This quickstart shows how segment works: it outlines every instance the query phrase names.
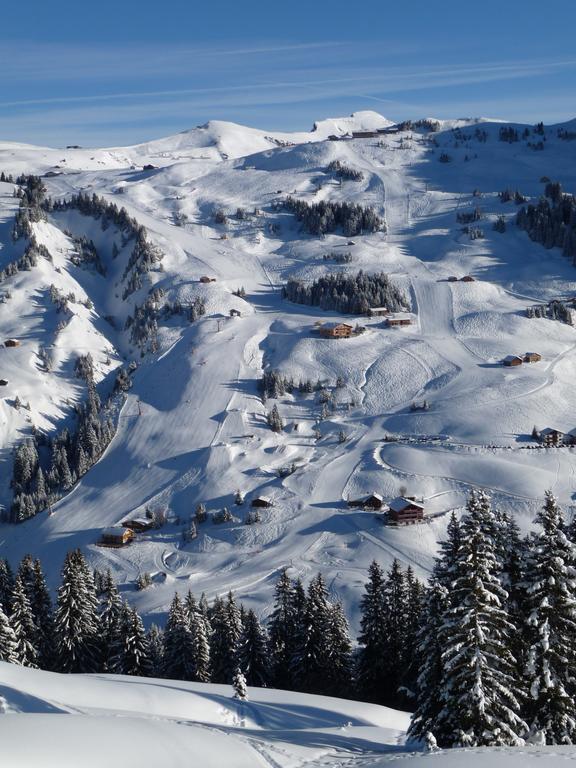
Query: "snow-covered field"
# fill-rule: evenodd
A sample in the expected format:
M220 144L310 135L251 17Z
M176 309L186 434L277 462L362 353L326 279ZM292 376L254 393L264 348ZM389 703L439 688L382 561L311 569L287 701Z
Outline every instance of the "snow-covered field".
M148 273L142 287L123 301L123 274L128 256L118 232L74 211L57 212L33 228L53 258L0 284L0 338L18 337L21 347L0 349L0 377L9 380L1 392L0 501L10 505L11 450L34 426L49 433L62 425L87 392L72 371L77 354L92 353L98 385L109 390L117 367L134 358L140 365L119 418L117 434L102 458L55 508L19 526L0 526L0 553L15 562L28 551L41 558L53 585L67 550L81 546L94 566L110 569L147 621L163 617L175 589L214 596L233 589L241 600L264 612L282 566L305 579L321 569L334 596L342 599L355 626L355 607L372 558L388 566L396 556L425 579L447 522L447 511L461 507L470 486L483 486L527 528L548 487L568 509L576 492L573 449L526 450L533 426L575 429L576 329L554 320L525 318L528 304L576 295L576 270L556 249L546 250L514 226L515 204L499 202L498 191L512 187L535 201L543 191L542 176L561 181L566 191L576 190L576 143L557 139L555 127L548 128L545 151L498 141L499 123L477 123L488 137L485 143L473 139L476 123L444 122L439 133L411 130L378 138L327 141L352 129L386 127L390 122L372 112L320 123L311 133L273 134L219 122L140 146L109 149L52 149L0 143L0 171L45 174L49 194L56 198L83 190L127 208L165 253L161 268ZM409 328L388 329L381 318L348 318L366 325L365 334L349 339L322 339L313 332L315 322L347 318L282 300L281 286L290 276L306 280L340 270L385 271L410 299L417 321ZM290 193L307 201L348 200L372 206L386 219L388 231L348 239L337 233L317 239L302 233L293 215L273 210L273 203ZM191 325L175 316L160 323L158 351L141 358L123 327L153 285L164 290L164 300L188 303L196 296L205 298L208 314ZM276 402L287 427L278 435L270 431L257 386L263 367L299 379L319 379L332 389L340 376L336 410L313 431L320 408L314 395L287 395ZM431 522L402 530L387 527L371 513L346 508L346 499L376 490L389 499L403 487L424 500ZM102 529L143 513L146 507L170 509L169 523L120 550L96 547ZM24 244L9 237L16 207L12 184L0 184L0 268L22 255ZM203 524L195 541L183 542L182 528L200 501L213 511L229 506L237 520L223 525ZM108 273L104 276L73 264L74 235L92 238ZM62 331L48 295L50 285L75 296L71 319ZM480 205L484 238L470 241L455 216ZM244 525L251 497L268 494L275 504L256 525ZM363 181L338 183L325 169L334 159L363 172ZM505 355L541 352L542 362L508 369L498 363ZM155 583L142 593L134 590L135 579L148 571ZM50 348L55 363L50 373L39 362L40 347ZM353 262L340 266L322 255L350 251ZM491 229L499 213L509 221L504 235ZM226 224L215 224L213 213L220 208L229 216ZM427 399L429 411L410 411L411 403ZM237 488L247 495L245 506L233 506ZM468 275L476 282L449 282L447 277ZM283 479L278 472L294 463L297 471ZM455 126L473 138L456 140ZM257 213L236 219L238 207ZM216 277L216 282L199 284L201 275ZM31 407L14 409L15 396ZM244 286L245 300L232 294ZM444 150L452 162L438 162ZM382 442L391 433L401 440Z
M187 767L194 764L206 768L304 768L353 768L382 768L399 763L407 768L458 768L464 764L481 768L548 768L574 761L574 747L546 747L459 749L429 753L413 752L404 742L409 715L388 708L327 697L255 688L250 688L248 701L234 700L230 686L102 675L62 675L39 671L0 662L0 755L3 766L18 768L65 768L113 766L128 768Z

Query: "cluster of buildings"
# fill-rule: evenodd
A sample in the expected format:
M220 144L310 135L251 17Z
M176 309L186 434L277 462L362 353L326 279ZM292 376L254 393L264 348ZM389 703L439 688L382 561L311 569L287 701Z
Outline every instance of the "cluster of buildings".
M541 361L542 357L540 353L534 352L527 352L523 355L509 355L502 359L502 364L507 367L513 367L521 365L524 363L532 363Z
M354 335L362 333L366 330L364 326L355 326L342 322L329 322L318 325L318 332L322 338L349 338ZM386 326L391 328L396 327L410 326L414 323L413 315L407 312L402 312L391 314L385 307L375 308L370 310L370 316L374 317L384 316Z
M357 508L368 510L380 511L386 514L388 523L396 525L401 525L414 524L420 522L424 519L425 508L423 503L416 501L415 497L407 497L401 496L385 502L382 496L378 493L373 492L366 497L354 500L348 500L348 506L351 508Z

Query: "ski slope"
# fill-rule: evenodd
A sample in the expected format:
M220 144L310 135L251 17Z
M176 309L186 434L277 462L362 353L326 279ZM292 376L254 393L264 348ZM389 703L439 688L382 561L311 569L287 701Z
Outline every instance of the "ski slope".
M498 141L500 123L440 121L440 131L412 130L365 139L327 140L354 130L384 128L391 123L373 112L318 123L310 133L278 134L217 122L148 144L112 149L53 149L0 143L0 171L42 173L50 195L57 198L85 190L126 208L165 254L161 268L149 272L141 289L122 300L122 277L129 254L118 233L75 211L57 212L33 227L53 258L2 283L0 294L11 293L0 307L1 338L19 337L23 342L17 350L0 349L0 376L10 381L1 393L0 502L10 505L11 449L35 427L50 432L71 418L71 407L85 398L85 387L72 373L75 356L90 351L96 362L98 386L105 392L120 365L134 359L138 364L132 387L117 418L117 434L101 459L53 509L19 526L0 525L0 552L15 562L27 552L40 556L53 586L67 550L80 546L95 567L110 569L147 621L162 620L175 589L214 596L231 590L261 613L266 611L274 583L283 566L305 579L322 570L333 595L342 600L356 630L358 599L372 558L388 567L396 556L425 580L451 510L460 510L471 487L483 486L528 529L546 488L552 488L569 513L576 488L573 449L528 450L533 426L575 429L576 329L558 321L525 317L528 304L576 295L576 270L556 249L546 250L514 226L515 204L499 202L498 192L510 186L536 201L543 190L542 176L561 181L566 191L576 190L575 143L558 139L555 126L547 127L545 151ZM408 296L416 322L403 329L387 328L382 318L350 318L283 300L280 287L291 277L310 281L330 271L384 271ZM387 222L387 231L350 238L336 232L317 239L303 233L292 215L273 206L289 193L309 202L348 200L372 206ZM166 302L206 300L207 314L190 325L174 316L159 323L159 350L141 357L124 329L127 319L153 287L162 289ZM275 401L262 402L257 385L264 368L298 380L319 380L333 390L337 409L317 425L320 408L315 394L288 394L276 401L286 427L277 435L266 426L266 414ZM402 489L424 499L430 522L408 529L387 528L376 515L346 507L346 500L373 491L392 498ZM127 549L115 550L96 547L101 529L143 514L147 508L166 508L170 515L164 528L141 535ZM15 206L12 184L0 184L0 265L20 256L24 245L9 238ZM197 538L185 544L181 532L200 501L212 512L228 506L236 519L224 525L202 524ZM104 277L73 263L74 237L91 237L108 271ZM67 329L56 334L57 317L45 296L51 284L77 297ZM359 321L367 332L351 339L322 339L314 332L315 322L331 320ZM484 239L470 240L455 217L481 207ZM274 502L256 525L245 525L251 497L268 494ZM363 172L362 181L339 183L326 169L334 159ZM540 351L543 361L513 369L499 364L504 355ZM56 364L50 373L38 364L39 349L51 346ZM133 584L144 571L152 574L153 586L138 593ZM323 254L352 252L352 263L338 265ZM500 213L509 223L503 235L491 229ZM429 411L411 411L410 404L427 399ZM233 505L237 488L247 496L243 507ZM472 138L477 126L488 134L485 143ZM226 224L214 223L217 209L227 214ZM13 408L17 395L31 410ZM447 281L472 274L475 282ZM214 276L216 282L200 284L201 275ZM117 260L111 256L113 242L120 247ZM245 299L232 294L243 286ZM452 162L438 162L443 151Z

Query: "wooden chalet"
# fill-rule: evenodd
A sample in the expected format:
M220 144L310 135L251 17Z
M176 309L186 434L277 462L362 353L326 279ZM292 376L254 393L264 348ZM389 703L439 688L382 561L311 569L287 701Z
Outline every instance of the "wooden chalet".
M517 355L507 355L502 361L503 365L509 367L518 366L523 364L523 358Z
M241 317L241 313L239 310L232 308L234 309L230 309L230 317Z
M389 502L388 518L390 522L398 524L413 524L421 521L424 517L424 505L411 498L402 497L398 497Z
M348 506L351 508L360 508L365 509L380 510L384 504L383 498L380 494L373 492L367 496L367 497L355 500L348 500Z
M541 361L542 357L541 354L534 352L526 352L522 360L526 363L532 363Z
M548 427L540 431L539 436L541 444L547 447L558 446L563 445L564 441L564 433L559 430L552 428Z
M358 139L373 138L378 137L379 134L378 131L369 131L366 130L362 131L352 131L352 139Z
M375 307L370 309L369 314L372 316L386 316L390 313L387 307Z
M209 283L216 282L216 278L204 275L205 276L200 277L200 282L203 283Z
M9 339L5 340L4 345L6 347L18 347L22 344L19 340L11 338L12 339Z
M473 276L469 275L466 275L461 278L462 283L463 282L475 282L475 278Z
M134 535L133 531L128 528L120 526L115 526L103 530L101 536L100 543L105 546L118 547L126 546L133 539Z
M324 338L349 338L352 334L353 330L353 326L343 323L330 322L324 324L319 327L319 333Z
M273 502L269 497L265 496L259 496L252 499L251 503L251 507L258 508L269 508L273 507Z
M121 526L134 532L144 532L150 530L154 527L154 521L148 518L144 517L140 517L122 522Z

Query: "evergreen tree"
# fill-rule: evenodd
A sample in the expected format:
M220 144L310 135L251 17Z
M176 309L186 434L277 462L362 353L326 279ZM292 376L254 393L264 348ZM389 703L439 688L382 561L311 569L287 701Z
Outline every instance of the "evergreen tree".
M234 692L233 698L242 701L246 701L248 698L247 685L246 680L241 670L237 668L233 676L232 681Z
M329 675L329 647L331 616L331 609L325 584L322 575L318 574L310 583L308 588L303 626L303 634L299 641L293 662L294 683L297 690L314 693L324 693Z
M171 604L164 635L164 645L163 676L172 679L193 681L195 676L194 661L194 648L186 612L178 594L176 592Z
M237 658L239 666L242 670L248 685L258 687L266 687L269 682L269 662L267 642L267 636L254 611L250 609L246 614L243 624L243 630L240 638Z
M448 603L448 590L434 578L425 596L422 619L417 637L416 653L420 661L419 673L416 681L417 703L408 732L409 737L418 741L426 740L428 734L434 730L443 707L442 685L444 677L444 669L442 656L444 649L440 638Z
M286 570L284 568L275 587L274 605L268 622L270 670L271 682L274 687L280 689L289 689L292 681L291 668L291 663L294 652L294 627L295 621L294 588Z
M118 653L118 644L122 645L123 639L121 622L123 610L123 604L109 568L103 576L100 594L99 619L100 633L100 641L103 667L105 671L113 668L112 657Z
M133 608L125 604L121 612L117 636L118 640L115 647L115 652L111 664L112 669L119 674L143 677L150 677L152 673L152 666L149 642L141 618Z
M38 664L41 669L52 670L54 663L54 619L52 602L39 559L36 559L33 564L33 580L30 590L30 602L33 618L37 633L36 638L36 645L38 653Z
M386 608L386 618L384 626L384 660L383 658L385 686L380 695L380 701L386 705L398 705L398 691L405 666L406 616L406 609L407 597L405 579L399 562L395 559L384 583L384 600Z
M37 631L33 618L30 603L19 574L15 580L10 621L16 640L15 653L20 664L37 669L38 651L36 647Z
M352 646L349 632L349 628L341 603L336 603L331 606L329 621L329 637L328 641L329 649L329 674L326 681L326 693L338 697L350 697L353 685L353 675Z
M576 683L574 672L576 661L576 586L575 549L564 533L561 512L550 490L546 493L545 504L536 519L542 530L531 539L526 565L525 580L526 639L528 647L527 680L529 691L527 711L532 737L548 744L576 744L576 723L574 694Z
M361 633L358 639L360 646L357 664L357 682L359 695L364 700L376 703L380 702L387 685L386 644L385 630L387 618L387 607L384 589L385 579L384 572L374 560L369 567L368 574L369 579L366 585L364 594L360 601L361 617Z
M242 631L240 612L231 591L224 602L220 597L215 600L211 614L211 622L212 632L210 649L212 662L212 682L227 683L232 679L237 666L237 657L239 642Z
M472 492L468 501L466 516L462 524L462 539L453 572L451 603L445 613L439 639L444 648L442 692L443 707L431 729L441 746L520 745L527 727L519 715L521 694L515 681L516 661L510 651L510 636L518 630L509 621L505 609L507 595L500 582L501 564L497 561L494 538L488 532L494 519L485 495Z
M7 616L0 605L0 661L16 664L21 664L20 656L17 650L17 639Z
M152 624L147 634L151 671L151 676L156 677L161 677L163 673L164 663L163 665L164 647L163 632L156 624Z
M14 575L9 563L5 558L0 558L0 604L8 615L10 613L13 589L14 589Z
M61 672L95 672L101 669L98 612L98 603L94 581L80 551L70 552L66 557L62 571L61 584L59 588L55 618L55 640L56 668Z

